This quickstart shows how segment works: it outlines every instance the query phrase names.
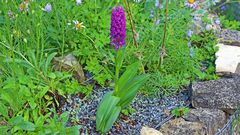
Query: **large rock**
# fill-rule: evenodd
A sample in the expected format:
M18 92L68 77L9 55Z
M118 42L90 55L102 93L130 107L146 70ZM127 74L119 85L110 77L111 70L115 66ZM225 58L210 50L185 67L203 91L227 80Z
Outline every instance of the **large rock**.
M193 107L198 108L214 108L230 112L237 109L240 105L240 76L236 76L232 78L226 78L218 80L214 80L194 83L192 86L192 96L191 98Z
M240 74L240 46L233 46L222 44L217 44L217 45L219 48L218 52L216 52L216 59L215 63L216 67L216 73L219 75L227 75L236 74Z
M141 129L140 135L164 135L162 133L152 128L144 127Z
M220 110L212 109L191 109L189 113L181 118L178 118L170 121L166 123L161 127L160 132L164 133L162 134L165 135L214 135L218 130L218 129L222 128L224 124L226 121L226 117L224 112Z
M53 67L54 69L59 71L60 70L69 71L73 72L74 79L75 77L79 82L83 82L85 79L84 73L82 67L79 63L75 56L72 54L68 54L68 55L61 57L54 57L53 62Z
M165 135L206 135L206 131L203 128L203 124L198 122L192 122L186 121L182 118L178 118L174 119L166 123L160 128L160 132L164 133L162 134Z
M223 111L215 109L204 109L201 108L197 109L191 109L189 113L183 117L186 121L197 122L202 123L203 124L203 128L206 132L209 135L214 135L218 130L219 129L223 127L227 120L225 113Z

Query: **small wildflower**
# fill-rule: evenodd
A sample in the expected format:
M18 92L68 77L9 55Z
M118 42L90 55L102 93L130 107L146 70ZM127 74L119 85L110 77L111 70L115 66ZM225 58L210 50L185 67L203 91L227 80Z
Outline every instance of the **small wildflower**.
M111 41L111 45L112 45L116 48L114 49L118 49L124 45L125 45L126 41L125 43L126 33L126 18L124 10L124 8L120 6L119 6L112 8L111 22L110 35Z
M216 19L215 22L215 24L220 25L221 23L219 19Z
M155 7L157 8L161 7L158 5L160 5L159 0L155 0Z
M157 19L155 23L155 25L159 25L160 23L160 19Z
M194 16L194 21L199 21L200 19L200 17L196 16Z
M75 29L78 30L82 29L80 28L85 28L85 26L84 26L82 21L80 24L80 22L76 20L74 21L73 21L75 25Z
M225 9L226 11L226 6L221 6L220 9L224 11Z
M53 11L52 10L52 5L49 3L48 2L44 9L44 11L49 12Z
M20 11L23 12L27 12L29 10L28 5L29 7L29 2L27 1L23 1L19 6Z
M196 0L188 0L188 3L193 4L195 1Z
M206 30L209 31L212 29L212 25L208 24L206 26Z
M192 37L193 31L192 30L188 30L187 36L190 37Z
M161 5L160 3L159 8L162 9L164 8L162 3Z
M13 29L13 34L15 37L20 38L22 36L21 31L20 31Z
M197 7L197 2L194 1L196 0L186 0L185 2L185 6L187 6L194 9Z
M78 6L82 4L82 0L76 0L76 5Z
M10 10L8 12L8 17L11 19L15 19L15 17L14 13Z
M148 17L153 18L154 18L154 12L152 8L150 11L150 16Z

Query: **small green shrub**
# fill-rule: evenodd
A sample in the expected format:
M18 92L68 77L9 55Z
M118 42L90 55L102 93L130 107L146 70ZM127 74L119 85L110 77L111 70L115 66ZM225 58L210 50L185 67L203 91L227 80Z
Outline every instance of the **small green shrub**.
M180 117L184 115L187 115L189 112L190 111L189 108L183 107L178 107L180 108L176 108L171 111L172 114L176 117Z

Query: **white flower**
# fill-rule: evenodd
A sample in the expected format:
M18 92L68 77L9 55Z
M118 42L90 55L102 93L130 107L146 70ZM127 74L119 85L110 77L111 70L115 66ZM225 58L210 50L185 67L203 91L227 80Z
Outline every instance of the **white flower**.
M185 6L187 6L191 8L196 9L197 7L197 2L196 2L193 0L189 1L191 0L186 0L185 2Z
M212 30L212 25L208 24L206 26L206 30L208 31Z
M79 21L75 20L73 21L75 25L75 29L78 30L82 29L80 28L85 28L85 25L84 27L83 22L79 23Z
M82 0L76 0L76 5L78 5L78 6L82 4Z

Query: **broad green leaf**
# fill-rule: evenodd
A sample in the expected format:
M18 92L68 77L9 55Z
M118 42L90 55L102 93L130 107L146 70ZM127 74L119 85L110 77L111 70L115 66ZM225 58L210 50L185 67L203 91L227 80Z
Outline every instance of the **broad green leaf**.
M25 110L24 113L24 121L28 121L29 119L29 110Z
M1 99L5 100L10 106L13 110L14 112L19 110L22 106L22 104L19 98L20 94L19 96L18 93L17 93L12 89L5 89L7 90L3 90L1 93Z
M44 87L43 87L36 96L36 98L39 98L40 99L48 92L49 88L48 86Z
M30 131L34 131L35 130L35 126L32 122L26 121L24 121L16 125L19 127L23 130Z
M66 124L69 117L69 116L68 112L65 112L61 114L60 119L61 117L61 122L64 124Z
M113 92L108 92L110 93L105 94L103 98L98 107L96 117L96 126L98 131L104 132L106 128L106 125L109 120L109 118L112 118L113 119L112 115L114 114L113 111L115 111L116 105L120 100L118 97L112 96Z
M121 111L121 107L117 106L119 107L116 106L111 112L111 114L110 114L105 126L104 133L108 132L110 130L114 123L117 119Z
M10 127L8 126L0 126L0 133L4 133L4 135L11 135L8 131Z
M51 71L48 75L49 78L54 79L56 78L56 75L52 72Z
M20 123L24 121L22 120L24 120L22 116L17 116L12 118L9 120L9 123L12 125L18 125Z
M123 89L123 88L126 84L128 82L134 78L136 76L138 69L140 63L138 62L134 63L132 65L128 66L126 70L120 78L118 82L117 81L119 89L119 90Z
M47 58L46 62L45 63L44 70L45 74L47 74L48 68L52 60L57 54L55 51L54 53L50 54Z
M8 108L2 103L0 103L0 115L3 115L4 117L8 117Z
M34 100L35 99L31 98L28 100L29 106L30 104L31 109L35 109L35 108L37 105Z
M126 106L132 101L135 96L136 96L137 92L142 85L146 82L149 77L148 75L140 75L138 76L137 76L126 84L123 88L124 89L119 89L119 91L118 96L120 97L120 101L119 101L118 105L122 107L122 108Z
M74 127L70 127L66 128L66 134L69 135L79 135L80 133L80 131L79 131L81 127L79 126L72 126Z
M32 68L32 66L30 65L31 64L21 59L19 59L15 58L14 60L11 58L9 58L4 61L3 62L9 63L13 63L13 62L23 67L30 68Z

